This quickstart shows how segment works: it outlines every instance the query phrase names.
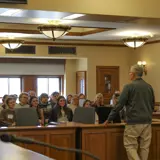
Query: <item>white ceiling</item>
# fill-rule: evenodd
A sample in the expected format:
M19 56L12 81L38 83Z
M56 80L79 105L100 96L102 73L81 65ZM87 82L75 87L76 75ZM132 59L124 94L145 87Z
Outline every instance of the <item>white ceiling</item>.
M133 22L110 22L104 21L82 20L78 19L70 20L63 20L63 18L72 14L74 13L53 12L49 11L42 11L22 10L16 10L18 11L11 15L3 15L7 12L12 10L11 9L1 8L0 9L0 28L3 28L2 23L6 23L33 24L48 24L49 19L50 20L61 20L61 24L71 25L72 27L77 26L89 27L100 28L117 28L114 30L112 30L98 33L84 36L65 36L60 39L62 39L68 40L66 39L73 40L111 40L115 41L119 40L133 36L145 36L150 37L150 40L159 39L160 37L160 26L156 24L157 25L145 24L140 24ZM0 38L8 37L13 36L13 37L28 38L36 38L43 39L48 38L41 34L30 34L14 33L10 33L2 32L4 33L0 33Z

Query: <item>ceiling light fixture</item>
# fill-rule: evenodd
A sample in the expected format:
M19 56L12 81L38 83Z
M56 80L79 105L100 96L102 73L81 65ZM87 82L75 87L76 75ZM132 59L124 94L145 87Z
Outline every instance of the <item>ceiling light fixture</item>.
M134 49L142 46L146 43L147 39L148 38L126 38L128 39L123 39L124 44L129 47L134 48Z
M46 36L53 39L54 40L60 37L66 35L64 34L68 33L68 31L72 28L69 26L63 25L59 25L60 24L56 25L43 25L38 27L38 28L40 31L42 33Z
M1 41L0 39L0 44L1 44L6 48L12 50L19 48L24 42L24 40L14 39L2 39Z
M62 19L65 19L70 20L75 19L86 15L84 14L73 14L68 16L67 16Z

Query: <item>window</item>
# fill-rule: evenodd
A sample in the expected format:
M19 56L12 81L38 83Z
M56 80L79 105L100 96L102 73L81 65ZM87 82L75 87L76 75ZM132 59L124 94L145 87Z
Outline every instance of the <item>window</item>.
M6 94L10 95L11 94L17 94L19 97L19 95L21 92L21 78L0 78L0 103L2 103L2 97Z
M39 97L41 94L42 93L48 93L46 94L50 95L55 91L62 93L61 92L61 77L52 77L48 78L37 78L37 93Z

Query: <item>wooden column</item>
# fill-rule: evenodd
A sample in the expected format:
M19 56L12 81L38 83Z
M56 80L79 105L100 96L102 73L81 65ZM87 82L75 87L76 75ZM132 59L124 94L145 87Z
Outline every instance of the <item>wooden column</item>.
M36 80L37 82L37 77L33 75L25 75L27 76L22 76L22 90L23 92L27 92L31 90L35 91L36 93L37 91L37 84Z

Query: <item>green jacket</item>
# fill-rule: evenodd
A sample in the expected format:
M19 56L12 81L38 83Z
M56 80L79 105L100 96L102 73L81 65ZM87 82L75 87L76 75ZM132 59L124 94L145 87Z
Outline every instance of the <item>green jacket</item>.
M154 94L152 87L141 78L139 78L126 85L125 86L119 98L119 100L115 108L113 109L108 117L108 121L112 121L120 110L121 111L125 105L126 109L126 120L127 124L150 124L152 121L152 113L154 110L155 101Z

